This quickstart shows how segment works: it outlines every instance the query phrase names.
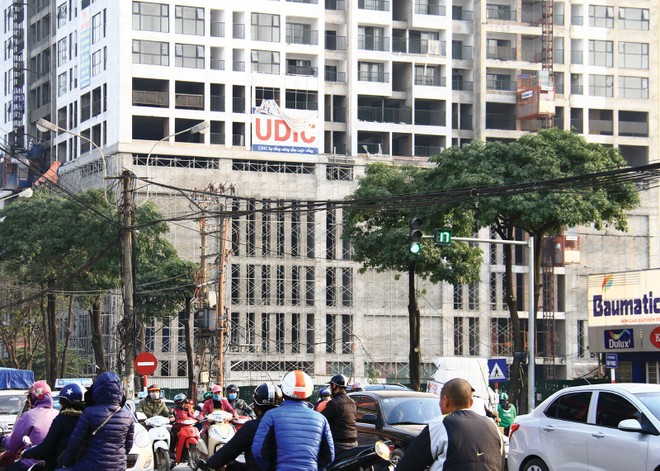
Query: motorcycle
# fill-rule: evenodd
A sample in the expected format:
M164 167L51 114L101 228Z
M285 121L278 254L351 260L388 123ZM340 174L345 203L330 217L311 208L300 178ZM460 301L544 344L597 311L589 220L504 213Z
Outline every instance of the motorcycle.
M23 444L23 448L16 453L11 453L7 450L3 451L0 455L0 471L7 469L10 466L16 461L21 459L21 455L23 450L31 447L32 443L29 436L25 435L22 440ZM38 462L34 465L39 464Z
M177 423L183 426L179 430L177 437L175 460L176 463L180 463L186 460L190 468L194 469L200 458L200 454L198 446L200 435L199 431L195 425L197 421L193 419L187 419Z
M391 459L391 451L389 446L383 441L376 441L373 445L359 446L345 452L336 457L335 461L327 468L327 471L363 471L375 469L391 470L395 469L390 459Z
M153 453L154 457L154 468L158 471L170 471L171 465L169 454L169 450L171 437L169 427L170 419L160 416L154 416L147 419L145 414L141 412L137 412L138 421L143 422L148 431L149 436L152 440Z
M233 418L233 414L223 411L215 411L204 417L204 421L207 422L206 431L206 443L200 441L198 446L201 454L207 457L212 456L221 447L232 439L236 432L235 426L230 422Z

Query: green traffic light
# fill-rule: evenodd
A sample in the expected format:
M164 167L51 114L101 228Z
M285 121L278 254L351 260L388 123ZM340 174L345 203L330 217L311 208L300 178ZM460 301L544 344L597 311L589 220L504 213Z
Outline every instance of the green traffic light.
M422 248L421 244L417 242L413 242L410 246L410 252L414 254L417 254L421 252Z

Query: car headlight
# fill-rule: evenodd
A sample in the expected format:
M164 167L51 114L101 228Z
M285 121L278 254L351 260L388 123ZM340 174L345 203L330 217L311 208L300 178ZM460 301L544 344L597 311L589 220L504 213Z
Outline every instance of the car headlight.
M134 444L141 448L145 448L150 446L150 442L151 440L148 433L145 429L140 427L141 428L136 428L134 438Z

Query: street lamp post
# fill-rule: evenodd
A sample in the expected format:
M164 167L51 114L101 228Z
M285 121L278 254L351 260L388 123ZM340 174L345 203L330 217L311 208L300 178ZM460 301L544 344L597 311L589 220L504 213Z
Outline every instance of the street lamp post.
M108 200L106 186L105 182L107 178L107 163L105 154L97 144L92 140L80 134L61 127L41 117L36 123L36 127L41 133L49 131L54 132L63 132L77 137L91 144L98 152L101 157L103 164L103 181L104 197L107 204L110 204Z

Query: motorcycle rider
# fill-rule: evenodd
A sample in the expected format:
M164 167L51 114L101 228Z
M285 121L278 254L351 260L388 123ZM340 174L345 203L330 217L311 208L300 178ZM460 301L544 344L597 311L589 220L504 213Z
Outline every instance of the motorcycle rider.
M58 456L63 452L67 445L69 439L85 407L84 396L86 389L82 386L76 383L71 383L63 387L59 395L59 402L61 406L61 411L54 419L46 436L41 443L24 451L22 457L24 459L37 459L45 461L45 471L51 471L55 470Z
M136 406L136 412L143 412L146 416L147 419L157 415L165 417L171 417L167 407L160 398L160 389L156 384L152 384L147 389L147 397L143 398Z
M343 374L339 374L332 377L329 384L333 398L329 401L321 413L325 416L329 423L332 433L334 443L335 453L338 455L355 447L358 445L356 420L357 408L356 403L346 393L347 379Z
M174 460L178 435L180 430L183 426L182 423L184 420L195 419L195 415L190 404L188 402L186 395L181 393L174 396L174 407L171 412L173 417L172 419L174 422L171 429L171 434L172 438L170 442L170 457Z
M331 398L331 393L330 388L326 386L322 388L319 392L319 397L314 405L314 409L318 412L322 412L324 410Z
M18 417L15 423L11 434L3 437L2 443L8 453L14 455L18 456L25 446L23 440L24 435L28 437L33 445L38 445L44 440L53 421L58 414L57 410L53 408L53 402L51 390L48 384L44 381L37 381L29 389L27 395L27 400L29 408ZM20 459L8 467L8 471L19 471L26 470L38 461L27 459Z
M516 407L509 402L508 394L503 392L500 396L500 401L498 405L498 416L500 421L498 425L504 429L503 433L508 437L510 427L517 415Z
M227 394L227 398L231 406L236 410L239 415L247 416L255 420L256 416L252 409L243 399L239 398L239 393L240 391L237 385L233 384L229 384L226 389Z
M260 422L266 412L279 406L283 399L282 391L278 386L267 383L263 383L255 388L253 395L253 403L256 419L245 423L232 439L211 457L206 464L201 463L200 469L206 470L213 469L219 469L227 465L227 471L253 471L259 469L252 453L251 449L256 432ZM245 464L234 461L241 453L244 453L245 459Z
M267 412L260 421L252 446L252 452L260 470L296 471L301 470L324 469L334 460L335 454L329 425L324 416L304 406L314 389L313 381L307 374L299 370L288 372L283 378L281 386L284 402L278 407Z
M232 413L234 417L238 417L238 413L236 411L231 405L227 399L222 396L222 386L218 385L214 385L211 390L212 396L204 402L199 415L199 420L203 419L204 416L211 413L215 410L220 409L226 412Z

